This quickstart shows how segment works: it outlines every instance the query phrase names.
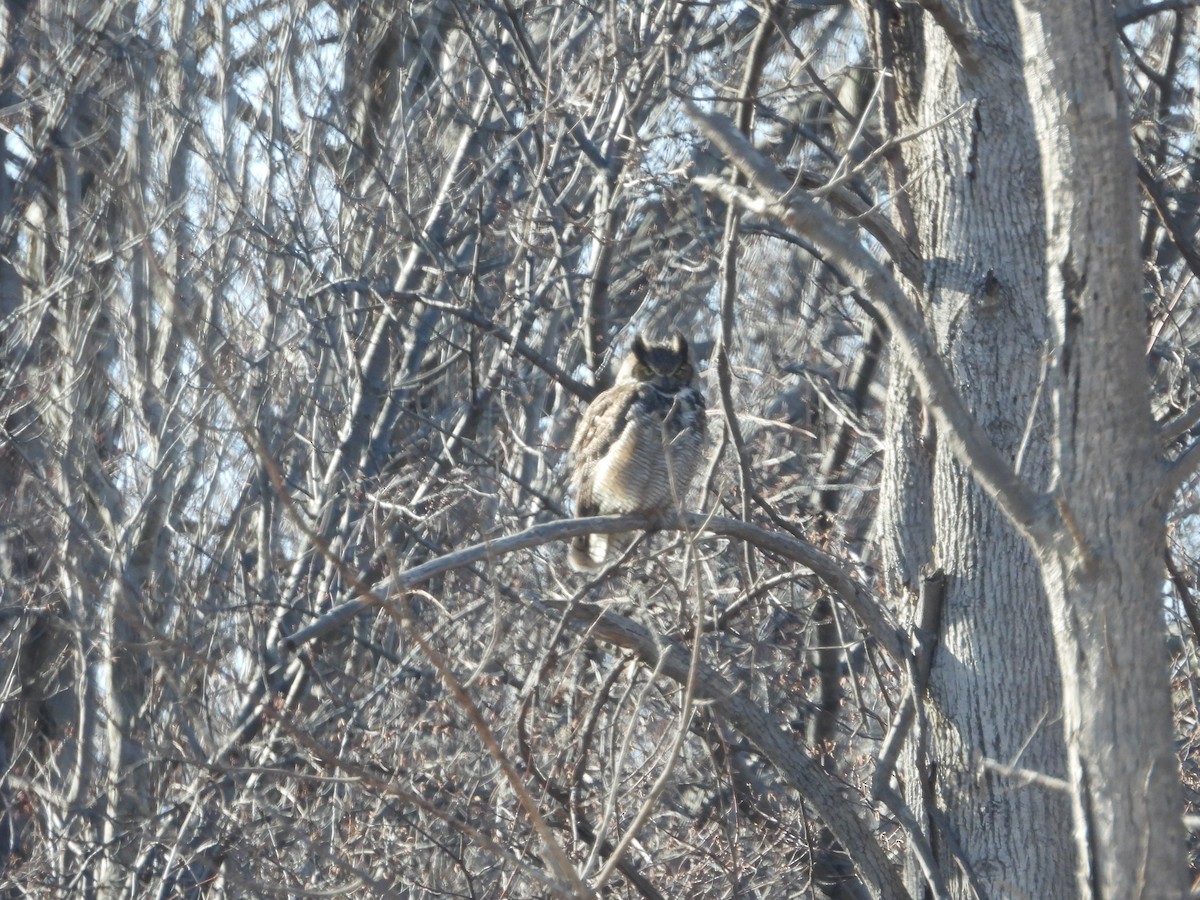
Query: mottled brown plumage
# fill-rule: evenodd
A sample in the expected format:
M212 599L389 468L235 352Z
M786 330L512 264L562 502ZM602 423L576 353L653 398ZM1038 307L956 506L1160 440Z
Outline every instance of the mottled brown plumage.
M705 401L696 384L696 374L685 338L677 334L669 342L652 344L637 335L612 387L596 397L580 422L572 447L575 469L572 481L577 517L611 514L656 513L682 505L701 461L706 429ZM572 541L567 560L576 571L595 571L607 560L611 542L607 535L587 535Z

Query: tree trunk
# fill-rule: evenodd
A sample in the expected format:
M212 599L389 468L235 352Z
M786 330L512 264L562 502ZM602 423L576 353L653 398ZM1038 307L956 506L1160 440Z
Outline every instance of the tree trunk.
M987 766L991 760L1061 777L1066 766L1057 722L1060 690L1048 613L1033 554L1026 541L943 441L939 443L903 380L892 389L887 430L890 459L883 487L881 542L892 597L917 589L920 565L940 567L948 577L926 700L927 733L914 742L926 748L908 755L905 783L910 807L923 813L935 853L952 896L972 896L966 873L955 858L964 857L987 896L1062 897L1070 892L1071 853L1069 835L1046 824L1067 818L1066 798L1041 788L1024 787ZM902 78L901 108L911 108L916 128L947 120L904 148L917 243L925 263L921 310L939 351L972 412L1004 457L1039 488L1046 487L1050 466L1050 423L1041 383L1046 347L1042 234L1025 223L1041 221L1034 122L1023 96L1015 18L993 14L985 25L988 40L1008 48L967 72L944 30L924 15L922 36L895 51L915 69ZM909 887L915 890L921 872L910 864Z
M1111 7L1090 0L1017 4L1031 105L1038 128L1046 206L1047 302L1063 350L1054 373L1058 507L1063 520L1055 540L1046 542L1041 553L1064 684L1064 717L1080 896L1113 898L1181 896L1183 892L1181 798L1172 740L1168 685L1163 658L1161 595L1166 494L1151 415L1144 349L1146 314L1142 305L1133 158Z
M893 458L883 490L883 552L892 593L911 587L922 562L940 566L949 577L929 686L927 748L910 756L908 801L927 813L931 840L953 895L968 894L962 860L988 895L1067 896L1073 869L1081 896L1167 896L1179 893L1179 805L1164 673L1155 662L1162 650L1158 604L1164 516L1145 369L1132 162L1111 10L1070 10L1021 7L1013 14L964 6L925 16L919 39L896 49L897 60L924 60L900 76L915 127L941 124L904 147L918 252L925 261L922 313L938 349L976 420L1030 488L1053 495L1061 517L1017 532L964 465L914 424L912 406L894 391L888 431ZM1065 796L994 774L1006 766L1069 779L1075 843L1046 823L1065 819ZM932 452L932 474L927 484L920 456Z

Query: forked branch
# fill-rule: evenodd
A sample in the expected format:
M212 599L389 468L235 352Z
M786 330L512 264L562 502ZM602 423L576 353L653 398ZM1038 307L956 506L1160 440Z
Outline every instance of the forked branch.
M909 299L889 271L830 212L799 191L723 117L706 113L688 102L685 109L707 138L746 176L751 189L742 188L718 177L698 177L695 183L729 203L779 223L823 250L858 284L871 312L891 330L902 362L912 375L924 404L938 425L939 435L961 463L969 469L1015 525L1041 549L1054 544L1060 524L1050 497L1030 489L1003 457L971 413L936 351L933 341Z
M806 567L830 589L833 595L857 616L871 636L898 662L903 662L906 652L898 629L883 606L847 573L842 563L807 542L739 520L686 512L673 522L664 522L660 518L634 515L622 516L602 516L558 521L536 525L521 532L485 541L441 556L392 576L389 584L377 586L376 591L395 595L410 591L439 575L489 559L496 559L510 553L587 534L611 534L650 528L675 528L736 539ZM284 649L293 652L327 634L365 610L379 606L368 599L358 598L334 608L284 640Z
M782 729L776 715L752 702L739 688L705 663L695 661L686 647L652 633L642 625L611 610L588 604L567 605L556 602L553 607L564 610L579 627L598 639L633 651L643 663L681 684L693 679L697 699L703 700L751 742L772 763L783 778L807 800L854 861L854 865L873 897L902 898L909 896L890 861L880 847L868 823L859 818L845 788L824 771L795 738Z

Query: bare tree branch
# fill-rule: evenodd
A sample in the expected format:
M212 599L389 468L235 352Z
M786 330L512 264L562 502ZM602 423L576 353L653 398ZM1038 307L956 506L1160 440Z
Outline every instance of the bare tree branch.
M537 525L519 533L486 541L442 556L390 577L387 587L389 594L403 594L442 574L483 561L496 560L508 554L586 534L613 534L644 528L672 527L737 539L805 566L822 580L842 602L861 619L870 634L897 660L905 659L906 653L895 625L891 624L887 614L865 588L854 582L840 563L814 546L792 537L738 520L695 513L685 513L675 522L644 516L603 516L559 521ZM355 616L377 605L375 601L359 598L344 603L288 636L283 641L284 648L293 652L322 637Z
M928 12L946 35L965 70L975 70L980 64L984 49L981 42L969 29L959 16L947 6L943 0L919 0L921 7Z
M1016 525L1038 545L1047 546L1058 533L1052 501L1030 489L1002 457L964 403L943 365L924 326L894 278L827 212L788 185L781 174L723 119L688 103L688 113L704 133L748 177L755 193L744 190L719 179L702 176L695 180L704 189L756 213L778 221L812 241L832 256L856 281L864 295L897 340L906 365L913 374L924 403L939 425L939 434Z
M843 787L834 782L795 740L784 731L772 715L749 700L740 689L707 665L701 664L693 670L690 651L677 643L653 634L643 626L610 610L588 604L579 604L566 610L572 619L591 636L635 651L644 663L681 684L694 677L697 698L710 704L762 752L794 788L802 794L855 861L856 868L874 897L901 898L909 896L878 844L871 829L854 811L854 804ZM560 604L553 604L553 608L566 609Z
M1119 13L1117 20L1118 25L1123 28L1163 12L1192 10L1198 7L1197 0L1158 0L1158 2L1147 3L1143 6L1129 8Z

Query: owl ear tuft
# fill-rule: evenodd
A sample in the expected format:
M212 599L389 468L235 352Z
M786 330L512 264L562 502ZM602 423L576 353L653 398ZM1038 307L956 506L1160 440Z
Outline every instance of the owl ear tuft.
M673 343L675 351L685 363L689 361L689 346L687 341L680 331L675 331L673 335Z
M631 352L637 361L642 364L646 364L646 359L648 352L648 348L641 333L638 333L634 338L631 348Z

